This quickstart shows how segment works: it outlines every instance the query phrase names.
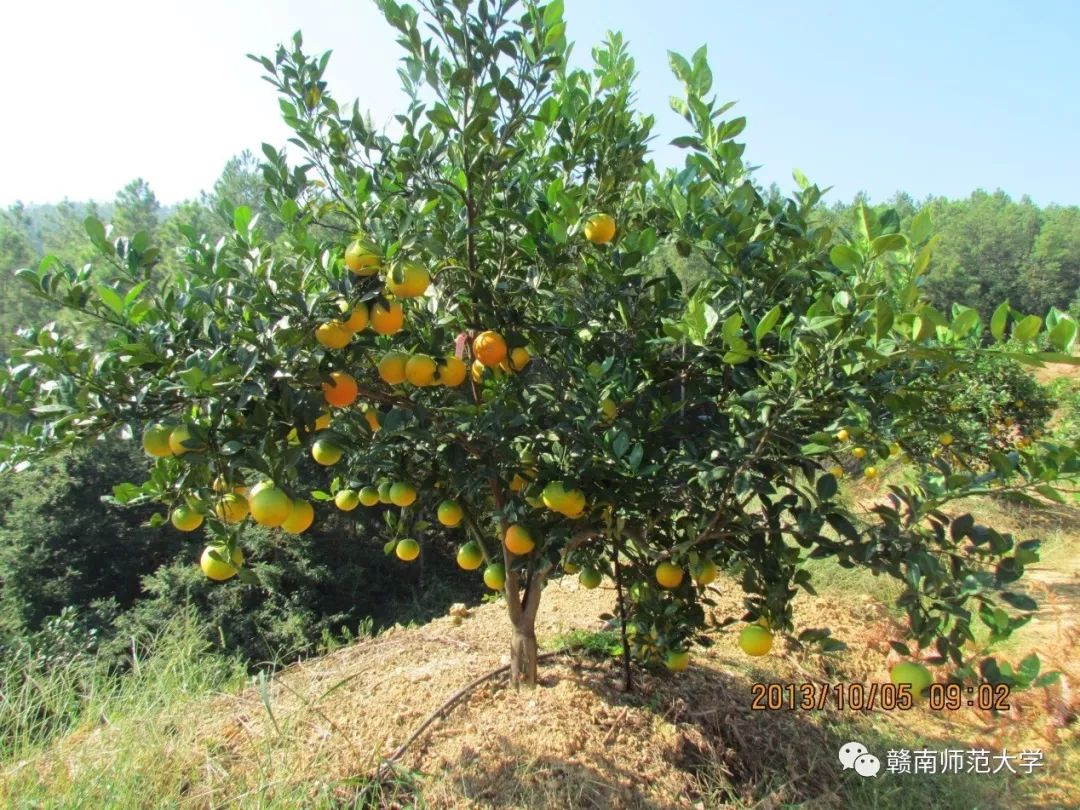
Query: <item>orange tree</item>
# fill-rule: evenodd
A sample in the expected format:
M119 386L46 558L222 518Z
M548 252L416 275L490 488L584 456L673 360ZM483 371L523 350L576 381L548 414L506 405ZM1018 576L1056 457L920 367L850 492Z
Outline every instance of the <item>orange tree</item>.
M896 214L861 211L859 230L846 236L812 224L821 191L802 177L792 199L763 199L742 160L742 120L709 98L713 78L703 52L670 60L686 92L672 103L689 124L684 169L659 175L646 158L652 120L633 111L633 64L618 34L593 50L591 70L570 69L561 3L425 1L422 9L379 1L405 52L399 72L408 102L387 135L371 129L357 108L340 106L322 80L329 56L308 57L299 37L261 62L295 136L293 156L265 145L268 208L281 232L272 242L247 207L234 209L232 233L215 243L189 229L181 273L151 282L159 255L145 234L113 235L92 218L85 223L105 271L46 260L20 274L40 296L96 320L108 343L81 344L52 325L25 331L3 374L8 403L26 426L5 439L4 463L17 469L47 449L106 435L139 436L157 463L149 480L116 489L116 501L161 501L175 525L210 537L200 563L210 578L259 582L240 549L246 520L299 533L328 508L383 510L386 550L409 562L444 531L464 542L458 560L504 594L512 627L513 679L535 684L537 656L534 622L544 585L560 565L591 588L607 573L617 578L624 640L641 656L680 670L705 618L706 588L720 566L736 573L746 594L742 646L750 655L767 652L777 631L799 644L837 644L820 631L795 632L790 605L799 588L812 590L806 557L827 557L899 579L910 639L894 642L902 654L952 666L954 673L1027 683L1037 675L1037 661L1013 673L972 648L976 620L1001 639L1030 615L1035 603L1010 589L1038 548L942 510L951 499L1000 488L1057 499L1079 468L1075 448L1042 444L972 459L945 445L914 484L891 486L869 525L858 524L837 499L837 462L858 447L859 473L872 478L898 445L948 433L948 412L929 413L901 383L922 366L947 374L1003 347L1007 330L1021 342L1044 337L1065 353L1075 338L1076 324L999 310L989 327L996 344L980 346L975 311L936 312L920 293L935 242L924 214L903 234ZM688 258L705 270L685 289L665 257ZM301 478L297 461L308 452L330 472L324 479Z

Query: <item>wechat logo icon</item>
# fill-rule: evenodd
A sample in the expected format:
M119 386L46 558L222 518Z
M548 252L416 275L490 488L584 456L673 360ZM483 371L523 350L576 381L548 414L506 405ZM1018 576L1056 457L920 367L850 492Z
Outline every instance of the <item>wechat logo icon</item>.
M862 777L875 777L880 770L881 766L880 760L875 756L869 753L867 748L860 743L852 741L847 743L840 748L838 756L844 770L853 769Z

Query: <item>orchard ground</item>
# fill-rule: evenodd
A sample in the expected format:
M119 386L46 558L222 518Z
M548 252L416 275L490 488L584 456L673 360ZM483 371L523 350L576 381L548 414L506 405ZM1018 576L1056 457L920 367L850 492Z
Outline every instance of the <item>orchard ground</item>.
M935 712L924 705L911 711L752 711L751 684L771 682L887 682L900 615L892 611L885 581L821 561L819 596L801 595L795 604L798 627L828 626L850 649L823 657L796 653L780 638L769 656L751 660L737 647L737 626L710 634L716 643L709 649L695 648L688 672L639 674L634 694L620 694L618 668L609 650L616 640L599 616L615 609L612 582L587 591L570 575L550 583L536 623L543 651L567 650L544 662L540 689L515 692L501 675L473 690L415 741L393 769L374 779L380 763L459 688L506 662L505 609L501 599L415 628L397 628L252 684L235 675L200 695L179 693L164 701L147 694L110 710L88 713L86 724L41 750L26 753L0 770L0 796L5 802L86 803L97 805L126 796L141 806L150 795L162 806L353 806L550 807L1047 807L1069 807L1080 772L1075 684L1080 682L1080 563L1080 509L1063 506L1044 511L982 499L963 506L1007 531L1036 531L1047 540L1028 586L1041 601L1041 614L998 651L1014 663L1032 650L1064 676L1061 685L1012 696L1010 712L998 717L971 709ZM841 769L836 750L853 738L879 753L895 748L1043 750L1045 766L1034 775L886 775L871 780ZM713 585L718 617L741 611L738 584L723 574ZM865 507L882 495L884 481L848 483L844 496ZM893 464L883 477L903 475Z

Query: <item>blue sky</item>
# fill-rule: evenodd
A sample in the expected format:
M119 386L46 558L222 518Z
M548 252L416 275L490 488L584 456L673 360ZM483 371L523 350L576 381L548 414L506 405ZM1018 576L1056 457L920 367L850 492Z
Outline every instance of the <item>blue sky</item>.
M738 3L727 0L565 0L576 59L583 61L608 28L622 29L638 62L640 108L658 115L656 158L668 165L682 158L666 142L683 131L666 100L679 89L667 66L668 48L688 54L707 43L718 96L739 102L732 114L747 115L747 156L762 182L792 188L791 170L799 166L815 183L834 186L829 198L844 201L862 189L879 201L901 188L915 195L965 196L978 187L1029 195L1038 203L1080 204L1080 2L798 2ZM8 34L0 60L6 114L0 126L0 204L110 198L129 180L142 175L165 203L177 202L211 186L228 157L266 141L281 145L287 136L272 90L245 53L266 54L299 27L309 51L335 50L328 78L337 99L359 98L379 122L387 122L400 105L392 33L367 0L187 0L183 3L107 0L90 2L0 4L0 29Z

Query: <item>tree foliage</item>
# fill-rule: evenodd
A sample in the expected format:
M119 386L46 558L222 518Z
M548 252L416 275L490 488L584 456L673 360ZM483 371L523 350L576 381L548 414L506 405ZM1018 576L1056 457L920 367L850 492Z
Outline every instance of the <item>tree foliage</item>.
M1003 303L988 318L972 308L936 309L926 297L926 277L939 243L926 210L904 223L897 211L858 206L851 230L819 224L820 189L802 177L793 196L762 195L742 159L744 120L714 98L706 50L669 60L684 92L671 103L686 121L684 168L661 174L646 160L652 120L634 109L634 65L618 33L593 50L590 69L570 69L562 3L425 1L420 8L379 0L404 52L399 73L407 101L394 137L374 131L358 110L339 105L323 79L329 56L306 55L300 35L260 61L275 88L301 162L265 145L266 218L243 204L232 209L232 230L220 240L186 229L182 268L149 286L161 255L147 232L124 235L87 220L89 238L114 275L103 285L89 271L50 257L19 274L42 299L89 315L110 337L98 346L47 327L26 333L2 379L27 427L4 442L8 465L28 465L40 452L157 419L183 426L182 452L157 461L148 479L116 493L122 502L189 506L203 515L221 565L244 543L242 525L221 518L224 495L212 482L271 481L298 501L384 480L413 484L420 497L398 509L380 507L387 552L433 541L435 508L450 496L464 509L458 535L478 544L509 609L513 675L536 682L535 614L546 580L565 562L615 575L633 597L626 619L646 660L687 647L703 624L708 591L684 572L709 560L740 572L748 622L762 621L804 645L827 641L825 633L795 628L790 604L800 588L812 591L806 557L827 557L897 578L912 641L969 676L978 662L974 623L981 620L1000 639L1028 618L1035 604L1012 588L1034 548L943 509L955 499L1001 487L1060 499L1056 484L1080 473L1077 448L1048 444L989 455L984 466L954 448L931 459L916 484L891 487L872 524L861 528L838 500L831 466L845 450L841 430L866 446L866 475L894 442L928 441L941 427L925 419L927 401L904 383L929 368L949 386L948 373L973 369L981 356L1067 361L1077 327L1061 312L1046 321ZM338 349L319 344L316 329L341 317L344 310L403 303L407 327L394 335L359 331ZM433 357L438 378L455 358L480 362L464 386L408 384L378 368L403 359ZM301 461L316 440L344 450L326 492L304 475ZM343 401L325 430L311 430L340 384L332 374L352 374L362 408ZM344 253L355 239L383 268L371 276L349 272ZM492 331L533 360L501 365ZM596 236L600 212L615 217L615 241ZM673 252L696 266L682 281L669 263ZM514 552L507 532L532 535L533 547ZM430 289L403 291L417 273L430 275ZM981 671L989 679L1012 678L990 661ZM240 566L241 589L259 583L248 566ZM379 409L378 431L363 409ZM1056 351L1038 353L1038 338Z

